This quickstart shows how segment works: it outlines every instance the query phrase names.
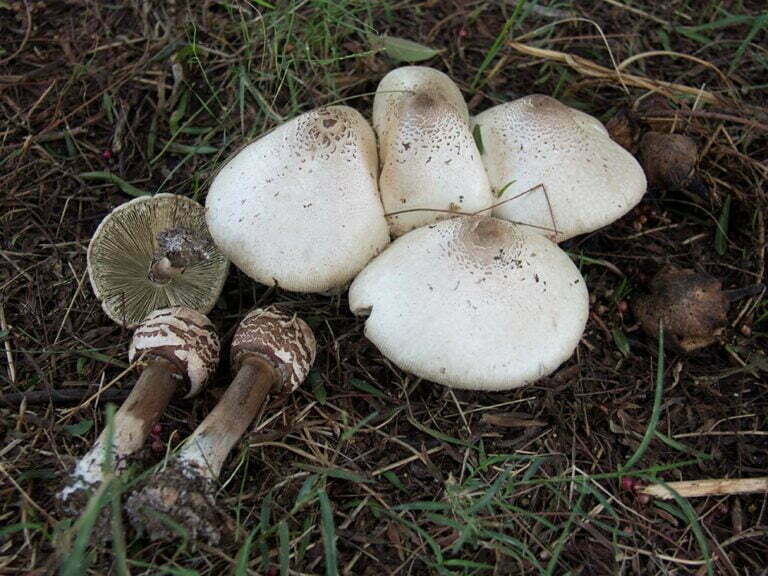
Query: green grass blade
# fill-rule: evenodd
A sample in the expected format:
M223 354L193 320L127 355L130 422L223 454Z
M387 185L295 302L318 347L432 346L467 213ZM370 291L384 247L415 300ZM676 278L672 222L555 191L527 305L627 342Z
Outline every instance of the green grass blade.
M489 66L503 46L511 30L527 2L524 0L518 0L517 4L512 14L506 22L502 30L495 40L485 57L474 77L471 86L474 91L481 86L480 79L484 72Z
M655 434L656 427L660 417L661 403L663 395L664 383L664 366L665 362L664 349L664 334L662 321L659 322L659 330L658 357L654 398L651 416L647 428L639 446L635 452L621 469L625 472L632 468L643 456Z
M112 541L112 549L115 571L118 576L130 576L130 572L127 561L127 550L125 538L125 534L122 519L122 505L121 501L122 489L122 484L119 478L114 478L111 491L111 499L110 522Z
M108 171L95 171L91 172L84 172L79 174L80 178L87 181L101 181L111 183L118 187L121 191L130 196L135 197L150 195L150 193L134 186L113 173Z
M253 540L257 530L254 530L249 533L239 551L237 556L235 572L235 576L247 576Z
M717 226L715 238L715 249L720 256L724 255L727 249L727 244L728 240L727 236L729 227L731 201L731 197L730 195L725 198L722 210L717 222Z
M335 527L333 517L333 513L329 499L324 489L321 489L318 493L318 498L320 506L321 520L321 530L323 541L325 560L325 572L326 576L334 576L338 574L338 566Z
M92 532L109 494L109 482L103 482L90 498L83 513L77 521L75 527L77 533L74 544L62 565L60 572L60 576L81 576L86 574L91 560L88 554L88 550Z
M288 576L290 564L290 536L288 527L286 522L283 520L278 525L279 555L279 564L280 576Z

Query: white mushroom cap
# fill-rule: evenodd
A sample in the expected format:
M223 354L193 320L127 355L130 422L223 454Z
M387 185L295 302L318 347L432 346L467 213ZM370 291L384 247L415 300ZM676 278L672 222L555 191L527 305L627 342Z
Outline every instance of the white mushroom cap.
M646 180L643 170L632 155L611 139L600 122L587 114L568 107L548 96L532 95L487 110L474 118L474 124L479 127L485 167L495 193L503 192L493 212L495 216L518 223L525 224L559 242L574 236L592 231L614 222L639 203L646 190Z
M134 333L129 350L129 362L142 357L145 361L154 356L160 356L176 366L177 376L189 384L189 390L186 397L192 397L200 391L215 370L219 360L220 346L219 340L212 323L206 316L194 310L184 307L172 307L153 311L139 326Z
M133 328L153 310L169 306L182 305L206 313L212 309L220 294L227 276L229 262L213 243L206 225L204 207L193 200L182 196L166 193L136 198L117 207L103 219L90 241L87 254L89 278L94 292L105 313L118 324ZM151 277L152 266L157 257L166 255L183 262L177 269L178 275L163 281Z
M398 236L414 228L451 217L453 213L475 213L490 208L494 200L482 160L470 130L464 100L457 86L442 72L426 67L409 66L394 70L385 76L380 83L374 100L374 119L379 142L379 152L382 169L379 181L380 192L392 236ZM404 87L406 91L392 92L394 87Z
M374 101L372 117L374 129L380 136L391 115L401 99L408 94L420 93L439 96L447 102L465 122L469 122L469 113L461 91L449 76L433 68L424 66L404 66L391 71L379 83Z
M350 309L357 315L371 314L365 325L365 335L388 358L405 371L447 386L470 389L499 390L522 386L549 374L571 356L584 330L588 313L588 295L584 280L566 253L544 237L505 221L490 217L460 217L417 229L401 237L367 266L351 285L349 293Z
M322 292L344 287L390 240L377 186L377 155L375 137L370 126L358 112L346 106L333 106L308 112L284 124L243 149L224 166L213 181L206 202L206 215L210 231L217 245L246 274L261 283L299 292Z
M273 305L268 308L257 308L248 313L237 328L232 342L231 355L233 366L237 369L247 354L256 354L267 359L275 365L282 378L283 389L288 392L294 391L306 378L316 356L316 341L312 331L305 321L294 314L283 311Z

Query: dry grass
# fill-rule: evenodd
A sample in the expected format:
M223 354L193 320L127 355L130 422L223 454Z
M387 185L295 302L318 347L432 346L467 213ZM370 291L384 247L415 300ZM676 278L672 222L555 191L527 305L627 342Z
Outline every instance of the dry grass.
M613 226L567 244L582 268L593 298L591 319L577 354L552 377L525 389L503 394L452 392L402 373L384 360L362 335L362 323L350 315L344 297L301 296L265 289L234 270L212 318L227 342L240 316L254 305L280 301L310 321L320 340L319 360L306 387L289 399L273 402L225 468L219 501L250 537L214 549L155 544L127 529L125 548L97 547L89 558L94 573L193 574L240 573L465 574L764 574L768 560L766 495L646 503L620 488L621 468L638 453L632 476L672 480L766 475L768 467L768 304L763 296L742 301L731 312L731 325L718 345L687 357L667 353L663 380L656 380L657 343L643 336L622 304L665 262L704 269L734 288L765 280L768 126L768 22L762 2L672 0L661 4L607 0L529 3L516 12L514 1L279 1L273 9L264 2L42 2L0 0L0 314L2 417L0 428L0 574L46 573L68 556L57 553L74 534L54 510L55 489L104 424L105 397L84 403L100 385L112 384L111 399L118 400L135 376L125 372L129 334L104 317L85 279L85 249L101 217L133 193L167 191L203 199L209 176L225 155L280 121L319 105L344 101L369 114L372 90L394 63L368 40L373 32L405 37L444 50L430 62L459 81L474 112L535 89L606 119L655 88L667 93L678 111L665 126L699 141L705 194L651 192L636 210ZM209 390L194 401L177 400L163 419L162 439L173 447L202 419L228 382L223 368ZM164 456L148 449L135 464L137 474ZM656 390L658 427L648 435Z

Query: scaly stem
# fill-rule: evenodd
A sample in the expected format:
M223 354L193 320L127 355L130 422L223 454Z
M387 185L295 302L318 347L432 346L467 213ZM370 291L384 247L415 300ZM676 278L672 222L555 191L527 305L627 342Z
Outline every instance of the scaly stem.
M111 447L115 471L124 467L126 457L135 452L143 445L153 425L159 418L174 392L178 381L174 376L176 371L174 365L164 358L152 356L133 389L120 408L115 414ZM88 488L103 481L103 468L108 440L105 428L89 452L77 463L71 482L61 493L61 498L65 500L76 491Z
M279 376L272 362L254 354L245 358L236 376L218 403L190 437L178 456L180 462L195 464L202 474L212 480L218 478L223 464L229 452L245 432L258 413L267 395L279 381Z

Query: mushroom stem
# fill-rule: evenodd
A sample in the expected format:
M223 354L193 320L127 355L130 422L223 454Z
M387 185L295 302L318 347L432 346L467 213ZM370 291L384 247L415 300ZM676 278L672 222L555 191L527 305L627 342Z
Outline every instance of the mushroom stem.
M216 483L227 455L253 421L267 396L281 381L280 374L272 362L258 354L248 354L243 360L235 378L215 407L197 428L174 459L140 491L133 494L125 504L133 525L144 528L152 540L171 539L177 536L163 517L170 517L174 523L188 528L193 544L198 537L212 545L217 544L225 534L231 533L235 528L230 518L216 506L214 499Z
M293 391L303 382L316 355L316 341L308 325L294 315L271 308L252 310L241 322L233 337L231 355L236 376L216 406L196 429L180 451L168 463L164 469L149 479L144 487L130 496L126 503L126 509L134 528L146 531L151 539L173 539L179 536L179 527L185 530L193 547L198 539L214 546L237 530L236 526L225 512L218 508L214 497L223 463L232 448L257 415L267 396L273 390Z
M148 275L150 280L158 284L164 284L178 277L183 273L185 268L174 266L169 257L164 255L159 255L154 258L150 267Z
M180 276L187 267L201 262L210 259L211 243L209 239L200 234L199 230L183 228L171 228L159 232L156 237L158 248L155 253L149 271L149 279L158 284L164 284Z
M175 375L177 371L175 365L163 357L153 356L148 361L132 391L115 414L111 444L113 470L124 469L126 458L141 448L153 425L159 418L174 392L178 381ZM67 486L60 493L60 499L65 502L80 492L88 491L104 480L104 467L106 460L106 448L109 441L107 428L105 429L87 454L79 460ZM76 503L73 511L81 508Z
M178 455L179 462L194 466L213 482L218 478L227 455L243 434L256 416L270 391L274 389L280 381L276 368L270 361L256 354L251 354L242 361L236 376L218 403L194 432Z

